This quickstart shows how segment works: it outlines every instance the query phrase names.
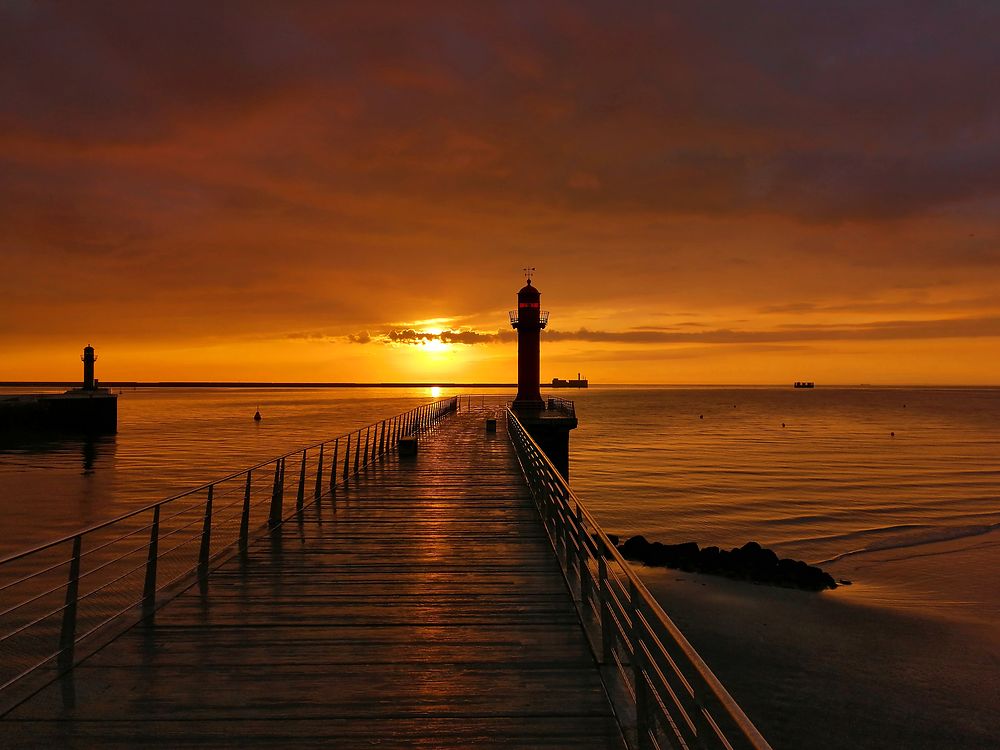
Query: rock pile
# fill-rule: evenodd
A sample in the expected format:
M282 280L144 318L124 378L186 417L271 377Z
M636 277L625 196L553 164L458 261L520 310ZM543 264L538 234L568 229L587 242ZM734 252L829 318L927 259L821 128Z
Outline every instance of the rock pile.
M624 558L651 566L675 568L686 571L718 575L760 583L817 591L837 588L837 582L827 573L818 567L809 565L803 561L786 558L780 559L776 553L753 541L728 551L712 546L701 548L694 542L669 545L658 542L650 542L642 536L633 536L617 547Z

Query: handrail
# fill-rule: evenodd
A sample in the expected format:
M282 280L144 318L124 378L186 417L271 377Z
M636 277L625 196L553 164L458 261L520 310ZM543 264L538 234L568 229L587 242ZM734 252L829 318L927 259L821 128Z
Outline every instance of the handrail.
M107 629L149 615L194 580L205 580L212 566L240 551L263 530L273 528L325 496L335 496L336 488L391 453L402 438L429 429L437 420L459 409L459 398L455 396L423 404L397 415L326 440L297 449L70 534L0 559L0 717L32 692L74 666L79 660L106 642ZM285 512L285 486L296 493L294 511ZM285 471L290 459L294 473L286 483ZM56 659L55 670L46 668ZM161 543L171 539L168 549Z
M631 745L641 748L666 746L695 746L770 750L769 744L644 585L593 516L524 427L513 410L507 408L508 433L564 573L577 601L583 623L596 642L606 679L620 676L623 690L608 690L620 720L634 720L634 728L626 733Z

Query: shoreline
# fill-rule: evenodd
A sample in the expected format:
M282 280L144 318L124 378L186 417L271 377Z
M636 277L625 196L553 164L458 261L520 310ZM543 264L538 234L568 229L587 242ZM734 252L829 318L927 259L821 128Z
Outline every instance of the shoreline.
M996 672L1000 659L1000 608L989 573L1000 563L1000 530L976 537L934 542L914 548L873 551L832 569L836 576L851 578L856 583L830 591L812 593L666 569L635 567L642 580L776 750L804 748L988 748L1000 743L1000 683Z

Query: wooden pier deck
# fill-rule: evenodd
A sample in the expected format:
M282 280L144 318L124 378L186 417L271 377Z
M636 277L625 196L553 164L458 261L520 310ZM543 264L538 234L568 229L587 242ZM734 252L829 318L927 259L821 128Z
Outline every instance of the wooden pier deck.
M496 436L484 433L482 414L466 412L447 417L421 437L418 457L374 463L355 480L311 506L214 570L203 587L196 584L0 720L0 747L266 746L435 747L624 747L622 736L573 601L500 419Z

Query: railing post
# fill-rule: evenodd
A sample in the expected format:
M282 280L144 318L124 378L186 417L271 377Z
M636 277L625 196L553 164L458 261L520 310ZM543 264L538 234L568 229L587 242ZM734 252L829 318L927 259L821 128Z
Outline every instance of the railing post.
M377 447L377 441L378 427L373 425L373 431L371 443L370 463L374 463L376 455Z
M646 661L643 643L642 629L640 625L641 600L634 582L629 580L630 606L630 618L631 622L630 635L632 654L632 668L634 680L635 709L638 746L641 750L645 750L651 746L650 740L649 707L649 692L646 677Z
M207 569L210 552L212 511L214 488L214 484L208 487L208 495L205 510L201 543L198 565L198 576L204 578L207 574Z
M80 569L81 555L81 535L74 537L63 615L60 637L59 670L69 669L73 665Z
M307 452L303 449L300 470L300 474L296 500L296 510L302 511L304 503L305 480L306 472L306 464Z
M338 466L339 438L335 439L334 452L331 463L330 478L330 486L331 494L335 491L336 481L336 474Z
M322 492L322 479L324 450L324 444L321 444L319 453L315 480L314 495L314 499L318 501L321 496Z
M357 438L355 446L354 467L354 472L356 476L359 473L360 451L360 446L361 442L360 437L360 429L357 433Z
M349 433L347 436L347 441L345 453L344 463L342 476L345 481L347 480L349 473L349 463L351 448L351 436Z
M365 444L363 462L363 466L367 466L369 463L369 447L371 426L366 428ZM360 445L360 439L359 442Z
M280 460L280 470L278 492L281 499L283 502L283 496L285 485L286 457L282 457Z
M279 491L279 483L281 480L281 459L275 460L275 468L274 479L268 524L272 528L280 524L282 515L282 497Z
M385 443L386 429L386 423L384 419L380 426L380 433L378 451L378 455L380 456L384 454Z
M591 590L590 570L588 560L590 548L585 527L583 514L581 505L576 504L576 520L578 532L578 542L580 549L580 554L578 559L579 565L579 572L581 599L585 605L589 602Z
M609 598L609 589L607 563L603 553L598 559L598 566L600 593L600 613L602 648L602 664L610 664L612 660L613 638Z
M239 547L241 551L245 551L248 544L249 523L251 494L252 470L248 470L245 487L243 507L242 509L239 536Z
M155 505L148 549L143 595L143 617L148 616L155 606L155 600L158 553L158 544L160 513L160 505Z

